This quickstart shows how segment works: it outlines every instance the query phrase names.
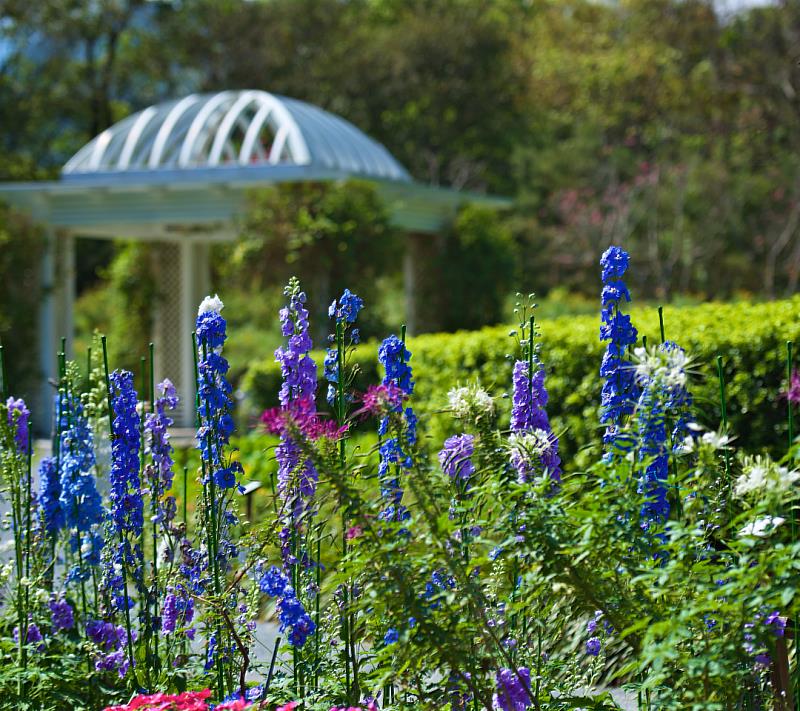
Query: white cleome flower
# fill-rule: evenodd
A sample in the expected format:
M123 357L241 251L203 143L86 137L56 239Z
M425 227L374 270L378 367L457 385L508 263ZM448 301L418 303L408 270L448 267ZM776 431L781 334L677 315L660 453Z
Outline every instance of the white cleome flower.
M725 448L729 444L730 440L728 436L717 432L707 432L702 435L701 439L702 443L716 450Z
M466 419L484 414L492 414L494 410L494 402L490 394L475 384L475 386L470 386L453 388L448 393L448 398L449 406L452 411L454 416L461 419Z
M209 295L204 298L201 303L198 310L198 316L204 314L202 313L211 312L220 313L224 306L222 301L216 293L213 297Z
M778 527L784 523L785 519L781 517L775 517L767 516L751 522L741 529L739 536L765 537L769 535Z
M545 430L537 429L529 432L513 433L509 436L508 445L512 455L524 460L529 460L535 457L539 457L546 452L552 447L552 442L549 434Z
M687 379L686 370L689 360L685 352L677 347L670 350L656 349L649 351L642 347L636 347L633 352L635 364L634 368L637 381L641 384L651 381L662 382L668 389L676 389L685 387Z
M781 492L787 490L800 479L800 472L779 466L767 457L757 456L758 457L745 459L743 469L744 473L737 479L734 488L734 494L740 498L752 493L760 491L769 492Z

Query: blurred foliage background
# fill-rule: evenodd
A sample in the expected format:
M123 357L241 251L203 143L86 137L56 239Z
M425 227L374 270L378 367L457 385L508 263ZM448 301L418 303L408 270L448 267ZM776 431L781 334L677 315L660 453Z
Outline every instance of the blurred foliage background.
M800 275L800 4L786 0L725 14L710 0L245 0L3 0L0 29L0 180L55 178L61 165L90 138L136 109L195 91L259 88L309 101L343 116L388 147L419 181L510 196L515 205L503 215L465 206L448 231L427 244L427 273L417 286L425 305L424 331L475 328L504 320L512 293L534 291L543 298L544 316L595 309L598 255L612 241L632 252L631 286L636 298L669 301L779 297L796 292ZM215 285L230 307L232 361L237 371L278 344L274 317L286 275L297 272L319 310L345 285L366 296L365 337L396 329L402 313L402 237L392 231L382 205L367 184L286 186L254 197L238 243L215 251ZM119 364L147 334L147 304L159 296L142 246L78 240L78 348L95 328L125 335ZM31 225L20 216L1 210L0 338L18 340L33 312L16 298L36 299L35 278L22 287L17 258L32 259Z

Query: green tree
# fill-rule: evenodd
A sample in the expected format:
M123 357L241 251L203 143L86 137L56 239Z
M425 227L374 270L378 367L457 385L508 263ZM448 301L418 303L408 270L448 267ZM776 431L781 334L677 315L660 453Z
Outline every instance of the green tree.
M244 287L252 292L273 289L285 283L291 275L297 275L305 287L311 304L316 308L312 322L317 343L321 343L329 329L327 311L328 304L347 287L359 294L369 307L358 320L364 335L377 335L383 327L377 307L382 282L398 272L401 243L399 237L391 226L387 210L371 184L359 180L341 183L295 183L252 194L248 213L242 224L242 236L233 249L228 267L223 267L222 279L224 283Z

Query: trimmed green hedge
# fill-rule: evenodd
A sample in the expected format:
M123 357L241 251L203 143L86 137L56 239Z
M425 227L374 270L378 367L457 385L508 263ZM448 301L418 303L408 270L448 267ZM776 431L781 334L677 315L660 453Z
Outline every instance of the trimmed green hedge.
M723 355L731 424L739 445L751 451L766 449L780 455L787 441L786 402L779 394L785 378L786 340L800 341L800 295L789 300L767 303L710 304L679 308L664 308L666 336L684 347L693 360L691 384L700 421L715 428L720 420L719 387L716 371L716 355ZM439 412L446 404L447 392L453 385L478 381L497 397L510 390L511 362L508 355L515 347L506 327L493 327L474 332L425 335L408 339L416 385L412 404L422 420L424 431L437 439L453 432L454 421ZM599 317L563 317L541 323L542 358L547 371L546 383L550 396L548 411L557 431L561 433L562 451L567 460L598 440L598 406L601 384L598 371L604 345L599 340ZM280 384L280 370L271 358L251 366L242 383L251 409L256 410L275 405ZM361 369L355 386L362 390L380 378L375 343L360 346L353 357ZM659 336L658 316L654 309L633 309L632 316L639 333L655 344ZM499 399L503 425L508 422L508 399ZM323 355L315 353L315 360L321 365Z

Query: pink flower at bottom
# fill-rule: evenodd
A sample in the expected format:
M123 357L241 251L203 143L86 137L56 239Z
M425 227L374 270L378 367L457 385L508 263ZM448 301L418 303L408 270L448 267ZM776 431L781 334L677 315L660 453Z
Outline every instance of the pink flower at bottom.
M277 708L276 711L292 711L300 704L295 701L291 701L284 705Z

